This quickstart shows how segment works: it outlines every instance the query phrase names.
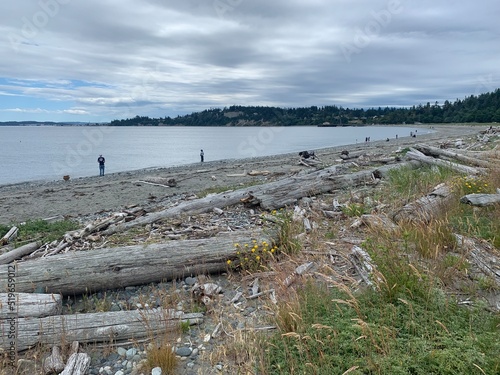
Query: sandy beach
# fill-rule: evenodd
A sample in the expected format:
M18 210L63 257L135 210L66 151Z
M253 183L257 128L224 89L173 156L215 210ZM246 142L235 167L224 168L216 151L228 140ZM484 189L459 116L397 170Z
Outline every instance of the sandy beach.
M74 179L44 182L31 182L0 186L0 223L6 225L33 219L59 217L84 219L89 216L119 211L127 207L137 205L149 210L161 208L181 199L205 192L228 189L263 183L285 177L309 168L300 164L298 155L294 153L259 158L228 160L198 163L176 167L148 169L111 174L101 177L97 176ZM354 151L365 150L371 153L389 154L417 143L437 145L446 141L452 141L474 137L488 127L484 126L450 125L435 125L434 133L390 140L355 144L315 150L316 154L326 167L339 162L339 155L342 150ZM178 185L174 187L162 186L157 182L175 179ZM266 175L251 176L246 173L252 171L268 171ZM430 126L419 126L426 129Z

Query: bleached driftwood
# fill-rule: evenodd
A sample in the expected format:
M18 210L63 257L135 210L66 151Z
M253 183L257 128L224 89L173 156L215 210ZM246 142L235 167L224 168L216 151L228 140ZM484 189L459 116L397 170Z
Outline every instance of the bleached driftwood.
M428 156L439 157L444 157L457 160L466 163L480 167L487 168L493 166L487 161L461 154L455 151L451 151L430 146L428 145L420 144L415 146L414 148Z
M406 166L418 167L421 163L415 162L409 162L390 165L350 174L341 175L337 174L337 166L333 166L303 175L299 175L264 184L212 195L202 198L183 202L176 206L160 211L149 213L130 222L112 225L102 233L108 235L127 230L133 227L149 224L163 219L185 215L195 215L212 211L214 207L223 208L241 203L246 203L258 205L265 209L273 210L292 204L297 200L301 198L363 183L372 183L374 177L380 178L386 175L390 169Z
M89 355L85 353L73 353L70 357L63 371L58 375L86 375L90 367L91 359Z
M272 172L266 170L262 171L254 170L251 171L247 173L249 176L253 176L268 175Z
M432 165L436 165L446 167L461 173L472 175L476 175L484 173L486 171L482 168L477 168L463 165L452 162L434 158L426 155L419 151L414 148L410 148L410 150L406 155L409 159L416 160L428 164Z
M349 253L349 258L351 262L360 276L367 285L371 286L374 284L371 280L371 276L375 268L375 267L369 254L361 248L357 246L353 246L350 255Z
M25 256L30 254L35 251L41 246L41 242L34 242L19 247L8 252L4 254L0 255L0 264L8 264Z
M57 294L22 293L0 293L0 319L6 319L14 315L17 317L42 317L60 314L62 310L62 299L61 295Z
M406 205L392 214L393 219L396 223L403 222L428 222L442 211L442 208L448 204L453 197L452 190L447 184L439 184L432 192L425 196L420 198L417 200Z
M184 276L225 271L227 267L227 259L236 258L235 243L248 243L254 239L271 243L273 239L259 231L222 233L218 236L202 239L171 241L164 243L107 248L85 251L70 252L49 257L17 263L16 278L16 291L21 292L41 291L69 295L150 283ZM8 265L0 265L0 290L6 290L8 282Z
M0 246L4 245L8 243L16 237L19 229L15 226L13 226L0 240Z
M226 177L245 177L247 174L246 170L244 170L243 173L230 174L226 174Z
M187 322L191 325L199 324L203 319L203 313L185 313L174 310L155 309L137 310L51 316L43 318L17 318L17 351L24 351L39 344L50 345L59 345L64 341L78 341L82 343L102 343L117 342L134 339L141 339L168 330L178 329L181 322ZM9 340L7 335L0 335L0 347L9 347ZM0 320L1 328L4 332L8 327L8 322Z
M477 266L485 274L491 277L495 282L497 286L500 286L500 251L487 242L467 237L457 234L455 234L457 241L458 248L465 253L470 262Z
M500 204L500 194L469 194L460 198L460 202L465 204L469 204L475 206L483 207L484 206L489 206L497 204Z
M64 360L59 347L55 345L53 346L51 355L46 358L43 362L43 373L46 374L59 373L65 369L65 365Z

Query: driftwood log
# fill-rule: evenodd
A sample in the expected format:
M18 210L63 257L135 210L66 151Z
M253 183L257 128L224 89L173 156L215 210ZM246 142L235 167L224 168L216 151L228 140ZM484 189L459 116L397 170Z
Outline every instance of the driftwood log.
M12 316L21 317L42 317L60 314L62 310L62 297L58 294L8 293L0 293L0 319L6 319Z
M500 204L500 194L470 194L463 196L460 200L461 203L468 204L481 207L494 205L496 204Z
M17 236L18 231L19 229L15 226L13 226L0 240L0 246L4 245L8 243Z
M455 233L458 248L463 252L465 252L466 256L470 263L474 264L480 269L482 273L490 277L499 288L500 286L500 251L487 242L480 240L463 236ZM496 307L500 308L500 306Z
M269 183L212 195L202 198L183 202L176 206L160 211L151 213L130 222L112 225L102 233L107 235L128 230L133 227L149 224L157 221L182 215L195 215L212 211L214 207L223 208L244 202L260 206L265 209L273 210L295 203L297 199L307 196L316 195L345 187L353 186L363 183L373 182L373 177L380 178L386 175L389 170L406 166L418 167L421 163L415 162L409 162L390 165L350 174L340 175L336 172L339 166L333 166L306 174L287 178Z
M490 162L458 153L458 152L446 150L422 144L420 144L415 146L415 150L416 149L426 155L434 157L443 157L457 160L461 162L477 166L479 167L488 168L492 166Z
M41 242L34 242L19 247L8 252L4 254L0 255L0 264L8 264L25 256L30 254L36 250L42 245Z
M21 318L17 319L16 343L17 351L23 351L40 344L52 346L59 345L65 341L78 341L82 343L102 343L119 342L134 339L142 339L158 333L180 328L180 321L191 325L198 324L203 320L203 313L185 313L173 310L157 309L148 310L137 310L80 314L50 316L43 318ZM6 335L0 335L0 347L10 347L10 341ZM7 331L9 321L0 321L2 331Z
M434 158L426 155L419 151L414 148L410 148L406 155L410 159L415 160L431 165L435 165L444 167L449 168L460 173L471 175L476 175L481 174L485 172L485 168L477 168L464 165L452 162Z
M439 184L432 192L425 196L420 198L417 200L406 205L392 214L392 218L396 223L405 222L428 222L433 218L437 217L443 209L454 197L452 193L452 189L446 184Z
M205 239L171 241L159 244L139 245L84 251L70 252L39 259L19 262L14 265L0 265L0 290L6 290L8 283L8 275L13 275L17 292L40 292L70 295L162 281L184 276L220 272L226 270L228 259L235 257L235 243L249 243L252 239L273 241L259 230L255 232L242 232L224 233L219 236Z

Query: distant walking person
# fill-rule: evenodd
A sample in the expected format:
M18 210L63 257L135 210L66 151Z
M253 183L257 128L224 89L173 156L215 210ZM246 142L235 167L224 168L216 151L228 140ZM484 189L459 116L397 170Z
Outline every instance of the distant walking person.
M99 164L100 176L104 176L105 166L105 158L101 155L100 155L97 160L98 164Z
M204 153L203 148L200 152L200 156L201 162L204 162Z

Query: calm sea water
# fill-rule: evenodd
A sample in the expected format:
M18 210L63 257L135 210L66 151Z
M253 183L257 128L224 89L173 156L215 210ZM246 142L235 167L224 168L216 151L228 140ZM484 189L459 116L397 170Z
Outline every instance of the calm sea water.
M415 129L404 127L313 127L123 127L51 126L16 127L0 126L0 184L7 184L39 180L59 180L64 175L69 175L73 178L98 175L97 157L101 154L106 158L106 173L120 172L146 168L175 166L200 162L200 150L204 149L205 161L246 158L255 156L272 155L364 142L366 137L371 137L371 141L407 136ZM427 131L418 129L422 133Z

